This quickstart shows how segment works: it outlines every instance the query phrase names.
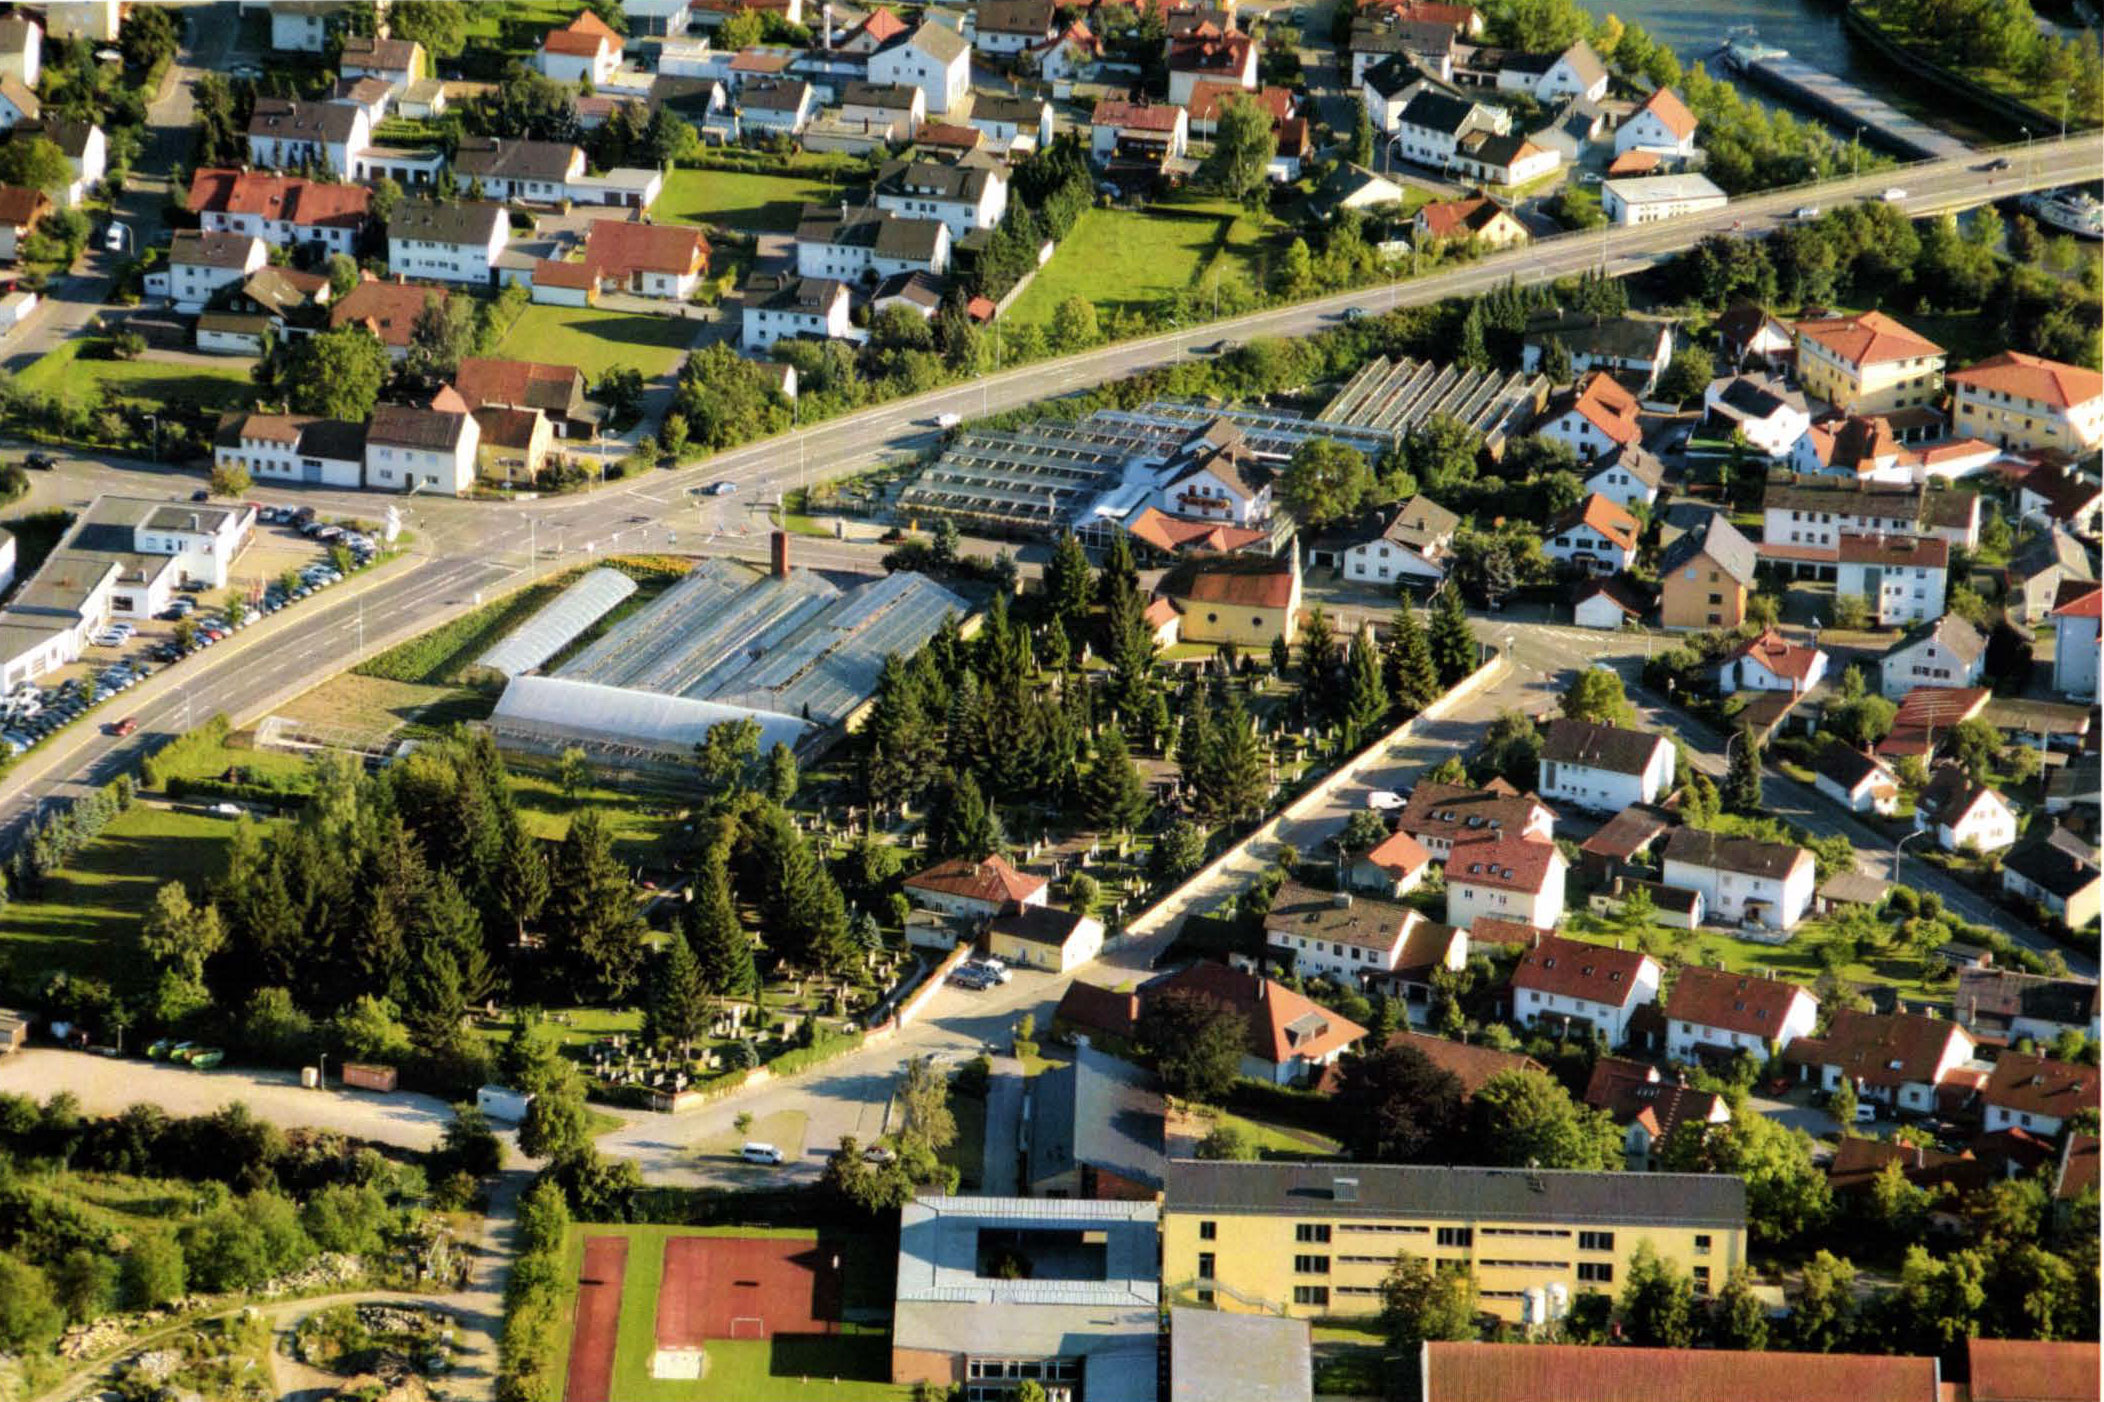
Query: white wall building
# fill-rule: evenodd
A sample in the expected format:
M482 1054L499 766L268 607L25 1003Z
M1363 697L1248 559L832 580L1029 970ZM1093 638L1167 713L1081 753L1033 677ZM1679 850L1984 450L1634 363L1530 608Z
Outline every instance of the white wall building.
M1724 836L1709 831L1682 827L1669 832L1663 850L1663 883L1700 892L1713 915L1779 930L1793 929L1809 911L1817 888L1816 863L1811 852L1795 845Z
M1968 620L1948 613L1933 623L1912 629L1880 659L1881 692L1887 699L1898 702L1911 692L1924 687L1965 688L1979 685L1984 667L1986 640Z
M1759 1061L1815 1030L1819 1003L1807 990L1786 981L1745 975L1696 965L1682 969L1663 1008L1667 1021L1667 1055L1675 1061L1694 1062L1702 1052L1744 1052Z
M920 88L925 95L927 111L932 115L948 113L961 107L970 89L971 46L958 33L931 19L924 21L912 32L869 55L869 80L878 83L906 83Z
M490 286L496 262L508 239L509 223L504 206L495 202L403 200L388 222L388 258L390 271L419 278Z
M2054 687L2065 695L2079 699L2092 699L2099 694L2100 622L2104 622L2104 585L2086 581L2070 581L2062 585L2052 615L2055 636Z
M240 468L259 481L289 482L348 489L359 489L364 482L365 432L362 424L292 415L249 413L222 424L214 444L214 465Z
M1628 225L1656 222L1722 208L1730 202L1727 193L1699 173L1604 180L1601 186L1602 207L1611 222Z
M1665 737L1623 728L1561 718L1552 721L1540 755L1538 792L1549 801L1562 800L1589 811L1616 813L1632 804L1657 802L1671 789L1674 779L1674 752Z
M1446 923L1467 930L1479 915L1518 922L1542 929L1554 928L1563 913L1568 862L1553 842L1539 842L1516 835L1501 836L1454 845L1445 861Z
M1640 952L1545 935L1522 952L1510 978L1514 1018L1524 1025L1557 1028L1568 1020L1574 1033L1592 1029L1612 1048L1628 1040L1628 1021L1637 1008L1656 1001L1661 983L1661 966Z
M377 406L366 431L365 486L381 490L462 495L473 487L481 431L472 414L385 404Z
M1911 536L1862 536L1845 533L1838 538L1837 597L1858 597L1867 602L1874 622L1885 627L1925 622L1945 614L1948 543L1938 538Z

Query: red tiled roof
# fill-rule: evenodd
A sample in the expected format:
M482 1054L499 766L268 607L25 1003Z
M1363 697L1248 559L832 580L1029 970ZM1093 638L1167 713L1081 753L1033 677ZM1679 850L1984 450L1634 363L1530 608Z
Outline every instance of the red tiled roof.
M1642 1123L1655 1142L1668 1138L1681 1123L1722 1123L1730 1115L1718 1116L1718 1108L1723 1102L1717 1094L1694 1089L1678 1079L1668 1080L1649 1064L1613 1057L1603 1057L1594 1063L1583 1098L1585 1104L1607 1111L1617 1124Z
M534 403L533 386L543 386L548 398L566 398L580 373L574 367L508 359L468 357L460 361L452 384L472 408L488 403L513 406L527 406Z
M1657 152L1643 149L1631 149L1615 157L1605 173L1610 177L1621 177L1643 175L1655 170L1663 163Z
M1421 838L1435 836L1457 843L1500 833L1523 834L1536 810L1548 811L1534 795L1519 795L1502 785L1505 791L1420 780L1412 789L1397 822L1398 828Z
M1874 1014L1845 1009L1838 1011L1826 1036L1795 1038L1783 1052L1784 1059L1795 1064L1839 1067L1843 1074L1870 1085L1891 1087L1906 1083L1932 1084L1937 1066L1954 1037L1971 1044L1963 1028L1947 1020L1912 1014Z
M1749 976L1697 966L1682 969L1665 1004L1667 1018L1732 1032L1755 1035L1771 1041L1776 1038L1794 1002L1806 993L1799 986L1782 980Z
M1968 1341L1971 1402L2095 1402L2099 1395L2100 1345L2093 1341L2041 1341L1974 1338Z
M1296 1056L1316 1061L1365 1037L1368 1030L1279 983L1211 961L1199 961L1149 988L1149 998L1174 990L1195 992L1231 1007L1248 1019L1250 1053L1274 1064L1285 1064Z
M1244 69L1252 49L1252 41L1249 35L1237 31L1214 35L1197 33L1170 43L1167 66L1171 72L1215 72L1238 73Z
M2097 1190L2100 1177L2099 1136L2092 1134L2070 1135L2064 1147L2054 1186L2054 1196L2063 1201L2070 1201Z
M400 347L408 346L413 323L429 297L442 305L448 300L446 289L421 285L369 280L363 281L330 307L330 325L333 330L348 324L364 324L386 345Z
M1935 1358L1689 1349L1630 1348L1559 1344L1496 1344L1437 1342L1424 1345L1427 1402L1707 1402L1939 1402L1938 1367Z
M2014 1112L2065 1119L2084 1108L2099 1108L2099 1068L2014 1052L2004 1052L1997 1060L1983 1093L1986 1103Z
M1019 871L998 854L976 863L963 858L953 858L939 863L905 880L904 886L909 889L930 891L999 906L1011 901L1020 903L1041 892L1048 884L1047 879Z
M1468 1099L1494 1076L1510 1071L1547 1072L1542 1064L1523 1054L1411 1031L1397 1031L1384 1042L1384 1048L1408 1047L1419 1052L1435 1066L1453 1075L1461 1083L1463 1099ZM1334 1093L1338 1077L1337 1067L1326 1069L1316 1088L1323 1093Z
M1215 121L1223 109L1232 103L1251 102L1266 108L1271 114L1275 127L1293 116L1293 95L1289 90L1275 86L1266 86L1254 92L1241 88L1237 83L1215 80L1202 80L1194 84L1186 106L1193 121Z
M1649 959L1640 952L1545 935L1523 952L1511 976L1512 988L1572 997L1615 1006L1624 1006L1636 991L1639 973Z
M514 408L491 404L475 409L473 415L480 431L480 443L494 447L525 449L531 446L542 416L538 410Z
M1992 1166L1967 1152L1956 1154L1901 1142L1844 1136L1827 1168L1828 1182L1836 1192L1864 1191L1871 1187L1890 1163L1898 1163L1907 1182L1929 1190L1947 1184L1966 1192L1988 1185L1998 1176Z
M1623 551L1635 551L1640 524L1632 514L1613 500L1599 493L1593 493L1581 503L1565 512L1547 528L1547 535L1552 536L1580 525L1587 527Z
M1368 851L1362 859L1377 867L1401 879L1422 868L1432 861L1431 854L1419 842L1406 831L1397 831Z
M1173 517L1150 505L1127 525L1128 533L1138 540L1166 553L1175 553L1189 549L1229 554L1268 539L1268 532L1258 529Z
M1684 139L1697 131L1698 119L1670 88L1659 87L1638 110L1638 114L1648 111L1660 120L1676 138Z
M1096 126L1110 126L1120 130L1152 131L1165 133L1174 131L1180 118L1184 117L1184 108L1175 105L1120 101L1106 101L1098 104L1092 115L1092 124Z
M1194 602L1243 607L1278 609L1289 607L1293 599L1295 578L1290 562L1268 561L1266 567L1247 569L1206 568L1208 560L1192 570L1184 584L1182 596Z
M1528 923L1479 914L1469 926L1469 935L1472 942L1480 944L1494 944L1508 946L1531 946L1544 932Z
M50 207L49 198L39 189L8 185L0 187L0 224L18 229L34 224Z
M2058 586L2052 613L2054 617L2083 618L2104 618L2104 583L2076 580L2062 580Z
M1456 844L1445 867L1448 884L1462 884L1537 895L1545 888L1553 864L1562 858L1554 843L1529 840L1515 833Z
M1574 392L1567 392L1551 405L1549 414L1552 418L1574 409L1616 443L1627 446L1640 441L1641 433L1637 420L1640 405L1636 398L1604 371L1593 372Z
M587 263L545 259L539 259L533 264L532 279L536 286L579 289L590 289L596 286L598 279L592 266Z
M1488 226L1505 208L1486 196L1430 203L1419 209L1417 218L1427 238L1465 238Z
M1757 637L1743 642L1725 658L1726 663L1750 656L1777 677L1800 682L1806 681L1819 654L1817 648L1791 642L1771 627Z
M680 276L706 269L710 250L706 235L691 226L668 224L642 224L603 218L590 224L584 261L602 278L624 277L635 270Z
M976 150L986 137L978 128L967 125L929 122L922 125L915 134L914 140L917 145Z
M1815 341L1843 361L1857 366L1945 354L1944 349L1882 313L1874 310L1851 316L1811 319L1794 324L1798 336Z
M887 7L877 6L860 24L856 32L865 35L880 44L908 32L909 26Z
M186 206L194 213L213 212L254 215L271 220L287 220L305 228L327 225L357 227L369 217L371 190L361 185L328 183L299 177L207 167L194 173Z
M543 47L546 52L590 57L597 54L602 43L617 55L623 48L623 38L590 10L583 10L565 27L550 31L545 38Z
M1130 1039L1136 1031L1140 1008L1139 995L1131 992L1121 992L1077 980L1068 985L1055 1011L1054 1020L1120 1039Z
M1946 374L1948 383L2004 393L2064 409L2104 397L2104 374L2017 351L2005 351L1968 367Z
M1949 543L1941 537L1890 535L1863 535L1843 533L1838 536L1837 550L1840 563L1852 563L1944 569L1948 567Z

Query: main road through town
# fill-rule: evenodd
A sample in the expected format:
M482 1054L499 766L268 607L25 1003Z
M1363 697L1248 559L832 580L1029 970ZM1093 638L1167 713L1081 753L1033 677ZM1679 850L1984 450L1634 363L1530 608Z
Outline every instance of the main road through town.
M766 537L744 504L930 445L937 415L978 416L1115 380L1195 354L1194 343L1312 334L1357 308L1373 312L1484 292L1509 280L1530 284L1600 268L1614 275L1639 271L1713 234L1756 236L1810 207L1881 196L1901 185L1906 212L1923 217L2033 190L2093 179L2104 166L2104 134L2090 133L2007 149L2011 169L1991 174L1979 168L1987 159L1922 162L1866 176L1748 197L1718 211L1661 222L1557 237L1418 278L1353 291L1004 371L717 455L696 465L569 497L511 505L418 498L400 501L412 520L415 542L404 555L318 599L270 617L224 644L162 672L134 693L138 732L119 738L83 725L24 756L0 781L0 846L12 841L30 814L131 767L143 751L216 711L251 720L369 652L453 617L531 573L621 548L759 556ZM140 490L161 475L171 493L197 480L136 462L69 462L37 494L77 507L99 490ZM371 494L261 488L257 499L309 503L329 512L374 516L382 502ZM871 548L800 537L795 544L800 562L824 567L873 569ZM741 488L737 496L707 496L702 489L719 480Z

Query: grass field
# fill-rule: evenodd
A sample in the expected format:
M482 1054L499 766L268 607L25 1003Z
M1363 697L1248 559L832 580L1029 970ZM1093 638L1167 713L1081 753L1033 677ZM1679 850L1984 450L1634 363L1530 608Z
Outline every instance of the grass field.
M1258 1158L1266 1161L1283 1160L1336 1159L1344 1156L1340 1141L1313 1132L1251 1120L1223 1111L1212 1111L1211 1117L1214 1127L1231 1127L1239 1130Z
M111 398L140 400L172 405L225 410L240 409L253 401L253 388L245 361L233 361L220 368L144 360L124 361L95 357L84 352L102 347L101 342L73 338L44 355L17 376L23 389L70 397L76 396L91 385L99 385Z
M677 830L694 793L650 788L634 782L595 783L580 789L575 804L564 794L554 778L553 767L524 756L508 756L507 761L513 776L513 789L522 824L530 833L553 841L562 839L575 815L587 808L596 809L612 836L616 855L626 863L651 863L666 855L662 849L680 836Z
M1731 972L1767 975L1810 986L1825 970L1818 956L1827 934L1825 922L1814 920L1799 926L1790 942L1781 946L1757 943L1711 929L1690 933L1660 928L1662 938L1690 964L1720 965ZM1949 999L1948 985L1933 989L1921 980L1919 962L1909 956L1846 962L1835 969L1836 978L1855 985L1889 985L1909 1000ZM1595 917L1573 911L1558 932L1568 937L1606 944L1625 937Z
M63 969L92 972L123 987L144 972L132 959L138 926L160 885L170 880L184 880L194 890L222 873L232 824L225 819L140 804L117 817L71 865L46 883L35 899L19 896L0 913L0 956L6 960L11 978L25 985L37 984L43 975Z
M661 316L533 304L521 314L497 346L497 355L577 366L593 384L612 368L634 368L649 380L671 369L691 342L697 326L676 316Z
M1144 308L1183 288L1197 286L1215 261L1224 282L1251 281L1261 278L1264 254L1262 230L1237 207L1221 201L1193 201L1178 205L1159 205L1145 211L1102 209L1087 210L1011 312L1020 320L1048 323L1059 304L1075 294L1089 299L1101 314L1117 308Z
M260 750L252 747L246 734L239 737L239 743L204 744L204 735L193 733L190 743L171 749L162 757L161 768L165 779L205 780L220 778L231 769L245 769L258 781L287 783L304 791L309 770L308 760L304 756L273 750Z
M774 1237L823 1241L818 1232L780 1228L697 1228L657 1225L608 1226L581 1224L572 1229L565 1256L568 1279L575 1280L586 1236L621 1235L630 1241L613 1373L613 1395L622 1402L746 1402L750 1399L824 1398L834 1402L900 1402L911 1397L911 1388L889 1383L890 1345L888 1331L848 1325L835 1336L797 1336L761 1341L709 1341L705 1377L691 1381L657 1380L650 1375L655 1348L656 1302L662 1275L664 1242L672 1236ZM889 1299L887 1274L894 1267L871 1237L856 1236L823 1242L823 1249L840 1251L846 1272L845 1291L849 1307ZM553 1376L565 1377L570 1334L566 1324Z
M785 232L795 229L803 203L837 203L852 187L829 177L825 168L815 168L807 174L783 175L702 169L676 169L669 174L653 213L658 220L696 224L713 224L744 231Z
M376 736L404 729L416 734L444 730L455 722L485 718L493 704L492 697L472 689L389 680L347 672L337 675L283 707L277 714L301 721Z

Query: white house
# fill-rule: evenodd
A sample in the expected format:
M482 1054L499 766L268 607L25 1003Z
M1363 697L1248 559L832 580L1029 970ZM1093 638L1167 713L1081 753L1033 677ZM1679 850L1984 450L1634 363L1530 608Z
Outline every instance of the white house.
M1351 545L1342 552L1340 568L1345 579L1373 583L1436 582L1445 578L1448 549L1461 521L1457 515L1420 494L1398 506L1378 537Z
M925 95L927 111L932 115L948 113L961 107L970 90L970 62L972 47L956 32L931 19L869 55L868 80L878 83L906 83L920 88Z
M338 73L341 78L374 77L389 85L392 95L398 95L427 74L427 57L420 43L410 39L374 36L346 36L339 56Z
M168 297L178 311L189 313L199 312L218 291L240 283L268 262L268 248L260 239L243 234L180 230L172 234L167 269L147 274L146 287L149 294Z
M388 261L391 272L422 278L487 286L492 284L496 261L503 251L510 229L504 205L490 201L439 202L412 198L401 202L388 222Z
M1664 484L1666 468L1661 461L1638 445L1632 443L1616 446L1586 464L1583 485L1588 493L1605 497L1626 510L1640 504L1648 506L1655 502Z
M1021 872L997 854L977 863L963 858L948 859L905 879L903 889L917 905L954 917L974 919L990 918L1011 906L1043 906L1048 902L1049 884L1044 878Z
M1975 1052L1974 1038L1959 1025L1946 1019L1909 1013L1879 1014L1839 1009L1825 1035L1800 1036L1782 1053L1785 1059L1818 1079L1821 1088L1832 1093L1846 1080L1860 1099L1924 1114L1936 1108L1937 1091Z
M1394 824L1397 832L1408 834L1425 847L1435 862L1447 862L1455 850L1485 838L1514 835L1529 841L1554 844L1555 814L1532 795L1521 795L1500 778L1483 788L1419 779Z
M1663 848L1663 883L1701 893L1709 910L1718 916L1780 930L1793 929L1810 910L1817 885L1816 864L1811 851L1791 844L1725 836L1707 830L1682 827L1670 831Z
M1103 56L1103 44L1082 21L1077 20L1043 44L1034 47L1029 51L1038 63L1041 78L1058 86L1089 78L1095 71Z
M1642 526L1634 516L1607 497L1595 494L1565 512L1547 527L1543 542L1543 553L1551 559L1574 566L1591 574L1611 574L1626 571L1634 565Z
M18 122L14 129L14 139L25 140L39 134L52 141L66 158L72 178L66 187L57 193L61 204L76 209L103 180L107 169L107 138L102 128L94 123L52 116L43 116L37 119Z
M1604 369L1587 373L1580 384L1553 397L1533 433L1570 446L1582 461L1604 454L1641 446L1640 400Z
M1229 83L1248 91L1257 91L1260 67L1256 44L1252 36L1230 28L1223 31L1210 24L1202 24L1180 35L1172 35L1167 45L1168 95L1172 104L1189 106L1199 85L1206 83Z
M372 146L370 121L366 108L351 103L311 102L269 97L257 99L247 133L251 164L262 168L314 167L330 175L347 178L355 173L358 158Z
M2099 1107L2099 1070L2094 1066L2060 1061L2041 1056L2009 1051L2000 1054L1980 1098L1986 1107L1985 1127L1990 1133L2019 1128L2045 1139L2057 1136L2065 1124L2086 1109L2093 1115Z
M294 415L250 413L230 417L219 426L214 445L214 466L238 467L260 481L292 482L356 490L363 485L366 430L364 424Z
M1647 588L1626 577L1613 576L1587 580L1580 584L1573 603L1573 621L1576 626L1602 630L1619 630L1627 624L1640 621L1649 613L1655 602Z
M1868 536L1843 533L1838 539L1837 596L1863 598L1876 625L1885 627L1923 622L1941 617L1945 611L1949 543L1939 538L1916 536Z
M478 424L471 413L381 403L376 407L365 431L365 486L379 490L412 491L460 496L474 486L480 437Z
M1810 408L1804 396L1775 375L1758 371L1714 378L1704 391L1704 412L1727 436L1731 428L1743 433L1748 444L1772 460L1788 457L1810 427Z
M919 87L907 84L883 84L849 83L842 93L838 115L841 122L888 141L909 140L926 119L925 96Z
M1356 859L1351 867L1350 884L1354 890L1375 892L1396 901L1420 885L1435 864L1428 850L1407 832L1398 831L1391 834Z
M1616 813L1633 804L1658 802L1672 788L1675 762L1672 747L1664 737L1624 728L1558 717L1550 726L1540 755L1538 792L1548 801L1564 800L1589 811Z
M1675 349L1674 323L1666 320L1547 309L1529 316L1522 337L1522 368L1528 375L1540 372L1543 354L1553 340L1568 352L1574 372L1581 376L1596 370L1607 370L1636 384L1640 393L1649 393L1670 361Z
M708 267L709 245L701 230L682 224L650 224L603 218L592 223L586 240L585 259L600 287L641 296L684 301L693 295Z
M985 938L989 952L1011 964L1061 974L1099 957L1107 931L1102 921L1073 911L1040 904L1020 905L993 917L987 924Z
M2056 822L2043 837L2035 832L2024 842L2012 848L2002 859L2001 883L2004 891L2021 899L2034 902L2075 930L2096 924L2104 898L2104 872L2100 872L2097 844ZM2096 1009L2095 985L2085 985L2090 991L2090 1009ZM2051 1040L2051 1033L2041 1040Z
M1691 1062L1707 1052L1748 1053L1759 1062L1815 1029L1819 1003L1807 990L1785 981L1692 965L1681 970L1663 1008L1667 1024L1666 1053L1673 1060Z
M906 216L937 219L947 225L953 241L967 238L975 230L990 230L999 224L1008 204L1008 182L1000 171L973 166L952 166L924 160L890 162L880 170L874 191L878 207Z
M1650 151L1661 155L1685 158L1694 153L1698 120L1670 88L1660 87L1616 129L1614 147L1617 156L1633 150Z
M1581 40L1569 48L1557 54L1509 54L1497 72L1496 85L1499 89L1528 92L1539 102L1549 105L1571 97L1597 102L1607 91L1609 75L1603 62L1587 42Z
M2062 582L2051 615L2055 634L2054 687L2063 694L2079 699L2095 698L2099 692L2100 621L2104 621L2104 583L2073 580Z
M1702 174L1678 174L1603 180L1601 187L1602 208L1611 222L1628 225L1656 222L1725 207L1730 197Z
M1887 764L1838 740L1830 739L1820 753L1815 772L1815 787L1834 801L1854 812L1873 812L1888 816L1897 809L1901 789L1896 774Z
M1255 485L1242 474L1232 453L1205 453L1196 466L1172 479L1161 491L1157 502L1162 511L1182 518L1213 521L1250 528L1270 518L1274 494L1270 482Z
M328 0L299 0L293 3L273 3L265 6L269 13L270 46L274 51L321 54L327 49L329 15L344 7Z
M536 66L543 75L559 83L580 84L588 80L595 88L605 86L620 67L624 42L622 37L590 10L583 10L567 25L548 32L536 57Z
M812 85L800 79L778 78L749 79L738 88L733 110L736 117L745 127L796 134L802 132L816 113L818 106Z
M1446 922L1465 930L1480 916L1517 922L1541 929L1553 929L1563 912L1568 862L1553 842L1534 841L1514 833L1454 845L1445 861Z
M1057 33L1055 4L1050 0L981 0L975 11L974 47L984 54L1014 55L1044 44Z
M1589 1028L1613 1048L1627 1041L1629 1019L1637 1008L1656 1001L1661 981L1661 967L1646 954L1544 934L1522 952L1510 978L1514 1019L1524 1025L1583 1032Z
M1955 766L1940 767L1917 799L1916 830L1933 829L1939 846L1946 851L1972 850L1982 853L1993 853L2013 845L2018 834L2018 814L2001 793L1974 782L1964 770Z
M1924 687L1967 688L1980 684L1987 645L1986 638L1965 618L1947 614L1931 623L1908 630L1880 660L1881 692L1887 699L1898 702L1911 692Z
M1829 656L1818 647L1793 643L1772 627L1738 645L1719 665L1719 691L1728 695L1740 690L1780 691L1797 694L1811 691L1827 674Z
M359 236L370 218L371 191L364 186L313 181L302 177L205 167L193 173L187 205L205 231L252 235L278 247L317 244L326 252L354 254Z
M1441 171L1453 168L1462 138L1479 131L1505 136L1510 130L1510 117L1507 109L1480 103L1436 89L1425 89L1415 94L1396 116L1394 152L1403 159Z
M993 95L975 95L969 125L983 135L994 151L1014 158L1042 149L1050 144L1054 129L1053 106L1040 97L1010 98Z
M1187 110L1183 106L1118 100L1099 101L1090 118L1090 155L1100 163L1122 155L1156 163L1185 156L1188 147L1189 123Z
M1414 932L1431 938L1433 963L1457 972L1466 966L1467 944L1465 931L1436 926L1412 907L1347 891L1336 892L1311 889L1289 880L1279 889L1263 921L1267 947L1281 952L1301 977L1327 974L1352 987L1371 977L1391 975L1406 964Z
M847 283L828 278L810 278L784 273L753 273L741 289L742 347L750 354L761 353L781 339L795 338L859 340L866 336L851 324L851 295Z
M0 73L14 78L30 90L35 90L40 79L42 30L36 22L17 12L0 20Z
M586 166L583 149L573 143L485 137L464 137L452 156L452 172L463 190L479 183L483 198L553 203L563 200L569 183L585 174Z

